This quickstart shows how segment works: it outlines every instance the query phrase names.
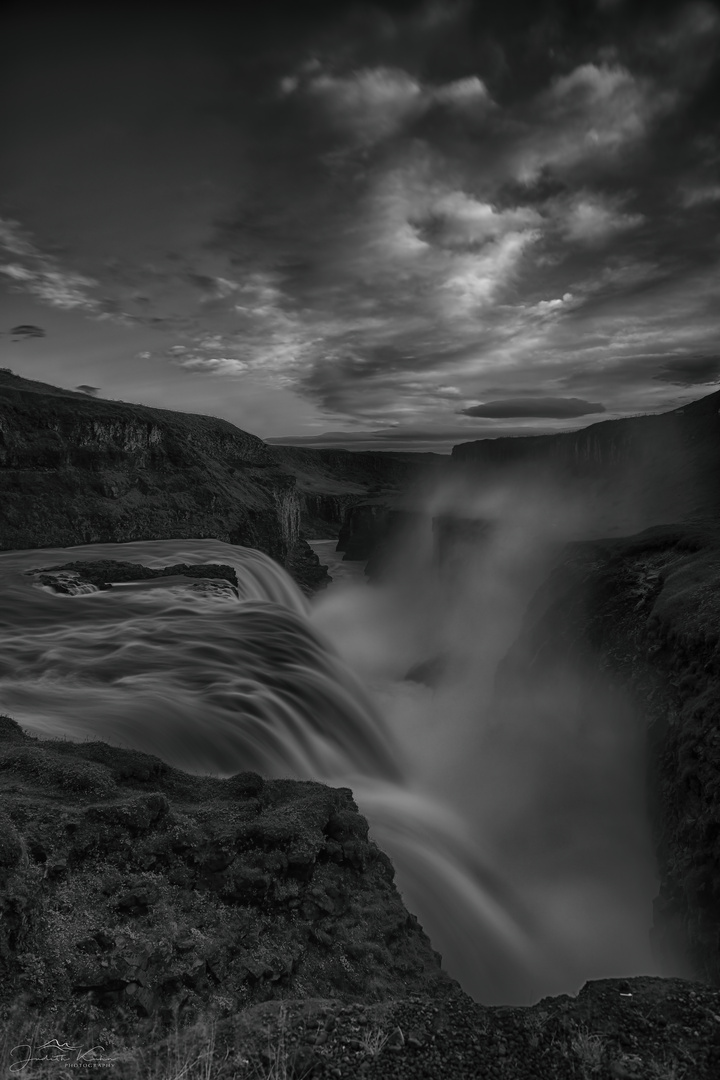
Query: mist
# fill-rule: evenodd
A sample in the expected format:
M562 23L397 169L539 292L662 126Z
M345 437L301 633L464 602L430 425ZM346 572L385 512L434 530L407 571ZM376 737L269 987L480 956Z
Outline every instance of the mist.
M410 910L423 906L423 922L449 971L480 1000L527 1003L543 994L575 993L587 979L658 972L648 939L657 880L645 800L644 729L630 699L593 663L575 658L524 680L520 663L509 686L497 684L496 672L519 636L529 603L557 563L567 542L596 535L607 524L602 507L576 489L516 474L483 485L461 481L436 485L425 493L423 515L411 517L385 553L373 584L344 578L315 600L311 617L372 693L408 765L411 791L426 801L426 819L441 812L455 820L445 828L470 850L477 866L492 867L506 913L511 911L527 937L525 970L515 969L447 913L440 898L432 905L418 894L418 883L404 872L393 834L374 815L372 797L363 803L377 837L399 864L401 885Z

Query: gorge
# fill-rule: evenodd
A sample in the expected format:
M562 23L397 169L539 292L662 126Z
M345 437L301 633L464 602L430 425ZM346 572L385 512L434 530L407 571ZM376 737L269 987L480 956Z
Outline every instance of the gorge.
M352 797L370 823L371 836L394 864L400 895L442 956L447 969L484 1006L530 1006L544 995L573 995L592 978L577 1007L609 989L601 980L630 977L654 1007L671 988L718 1011L717 649L720 637L715 603L719 545L715 480L719 451L718 394L691 405L678 414L594 425L576 436L487 441L454 450L452 459L271 447L221 421L102 401L3 375L1 464L3 811L8 822L2 860L8 937L2 959L49 953L31 904L21 898L38 878L56 921L91 880L97 904L86 912L71 954L74 983L89 1010L133 1009L140 1017L224 997L248 1009L284 997L362 1000L368 1003L457 994L391 885L392 867L368 839ZM187 889L221 900L181 964L148 951L152 928L170 941L169 912ZM311 544L336 536L344 553L369 560L373 585L350 581L327 587L327 575ZM32 1008L42 1008L42 982L74 994L49 961L43 977L27 959L11 978L20 979ZM227 971L227 917L223 903L242 907L249 937ZM99 873L119 877L115 887L131 897L117 913L101 891ZM72 803L70 828L53 833L53 806ZM107 952L114 977L86 973ZM101 872L92 860L99 844L112 853ZM273 924L254 909L271 895ZM485 1050L494 1061L501 1039L495 1028ZM173 829L188 835L171 852ZM618 1061L631 1052L609 1040Z

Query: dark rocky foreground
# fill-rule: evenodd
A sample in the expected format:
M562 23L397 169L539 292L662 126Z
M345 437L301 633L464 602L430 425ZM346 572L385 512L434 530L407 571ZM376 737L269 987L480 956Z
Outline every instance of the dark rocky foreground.
M460 1078L714 1077L720 1065L720 991L698 983L648 978L590 983L576 997L547 998L531 1008L488 1008L474 1002L440 969L440 959L395 890L391 861L373 844L349 792L312 782L268 781L246 772L225 780L189 776L150 756L97 743L35 740L6 716L0 720L0 1005L6 1045L0 1063L11 1076L28 1057L53 1059L26 1065L26 1075L51 1076L70 1061L102 1061L115 1077L168 1076L180 1050L185 1056L186 1075L228 1077L357 1077ZM54 1039L72 1051L47 1046Z

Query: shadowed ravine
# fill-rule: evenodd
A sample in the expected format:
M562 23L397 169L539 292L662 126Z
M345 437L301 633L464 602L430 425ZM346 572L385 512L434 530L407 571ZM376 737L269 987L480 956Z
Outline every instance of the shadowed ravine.
M312 778L351 788L379 843L394 860L400 890L443 956L445 966L479 1001L527 1003L544 994L576 991L586 978L653 971L647 940L654 876L640 810L622 794L634 786L636 764L624 764L622 740L609 724L609 743L589 758L582 756L582 738L574 721L578 689L561 688L553 720L533 729L539 713L505 725L509 738L493 743L489 693L492 671L515 635L527 599L553 551L536 528L528 540L527 522L509 521L495 546L463 567L462 583L433 575L427 539L421 536L392 587L378 588L345 580L310 605L280 566L256 551L211 540L156 541L2 553L0 685L4 709L34 734L98 739L143 750L187 771L227 776L251 768L271 777ZM238 592L181 578L61 596L27 575L27 571L97 558L130 561L152 568L184 563L220 563L235 568ZM440 650L450 674L431 688L403 678L409 667ZM594 708L603 710L602 696L594 692ZM572 821L563 815L572 799Z

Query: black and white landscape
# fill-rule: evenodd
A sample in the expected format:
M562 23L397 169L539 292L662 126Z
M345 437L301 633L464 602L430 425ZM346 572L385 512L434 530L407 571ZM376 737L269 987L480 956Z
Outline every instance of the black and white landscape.
M502 4L367 2L265 5L261 10L14 7L4 16L3 149L0 197L0 1006L3 1072L51 1078L88 1066L130 1078L488 1077L713 1078L720 1067L720 362L717 337L719 8L708 0L647 5L635 0Z

